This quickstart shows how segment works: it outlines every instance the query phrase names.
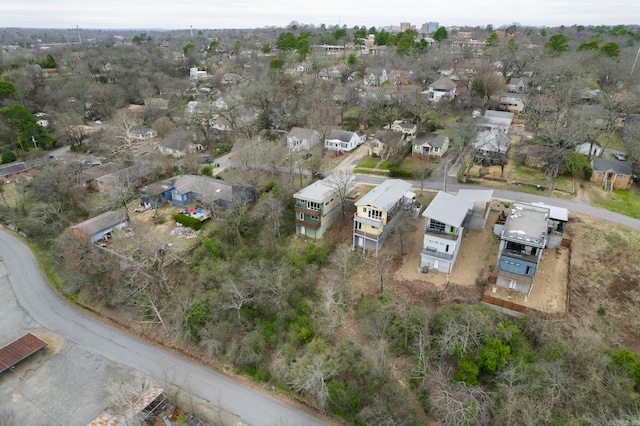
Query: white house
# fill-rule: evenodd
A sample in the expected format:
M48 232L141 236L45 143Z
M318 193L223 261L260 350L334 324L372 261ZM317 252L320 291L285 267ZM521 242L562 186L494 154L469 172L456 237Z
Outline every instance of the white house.
M199 78L203 78L207 76L207 71L199 71L197 68L193 67L194 68L190 68L190 78L199 79Z
M382 68L366 68L364 75L364 80L363 82L365 86L379 86L383 84L389 80L386 69Z
M459 251L462 235L464 221L468 213L473 207L472 201L443 192L439 192L422 214L426 219L420 265L421 270L429 269L449 274L452 270Z
M423 93L428 95L429 99L435 102L439 101L443 98L447 98L452 101L457 95L457 87L455 83L450 79L446 77L442 77L429 85Z
M128 136L135 140L145 141L153 138L157 136L157 132L155 130L142 126L136 125L131 127L128 131Z
M320 142L322 138L322 136L317 130L295 127L287 134L287 145L290 151L296 152L302 150L308 150Z
M354 132L333 129L326 137L324 145L325 149L342 153L343 152L349 152L363 143L366 139L366 135L360 135Z
M502 111L486 110L483 117L478 118L477 125L480 131L485 129L490 130L499 130L505 133L508 133L513 120L514 112Z

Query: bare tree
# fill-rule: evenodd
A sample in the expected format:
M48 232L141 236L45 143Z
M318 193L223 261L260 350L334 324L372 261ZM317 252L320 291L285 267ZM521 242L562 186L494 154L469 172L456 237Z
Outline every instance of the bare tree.
M468 172L473 164L472 160L474 152L472 145L477 135L477 129L475 121L470 117L464 117L462 120L447 128L447 132L451 140L451 147L458 153L459 157L458 161L461 166L461 181L466 183L466 176Z
M329 390L326 383L337 373L338 369L336 363L331 358L331 354L324 344L315 340L308 345L308 349L306 354L294 364L290 374L289 385L296 391L314 397L321 406L325 407L329 399Z
M241 283L229 278L223 285L222 290L222 296L224 300L222 307L224 309L231 309L235 310L239 320L241 317L240 310L254 299L253 290L248 283Z
M351 172L341 171L335 171L328 177L324 181L327 185L335 191L340 201L343 220L346 214L348 202L348 196L355 188L355 178Z

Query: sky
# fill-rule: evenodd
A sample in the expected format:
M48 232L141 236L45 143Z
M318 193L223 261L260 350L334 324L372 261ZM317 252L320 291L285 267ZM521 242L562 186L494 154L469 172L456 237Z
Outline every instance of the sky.
M190 29L251 28L270 26L284 27L293 21L306 24L347 25L350 29L355 25L375 26L398 25L402 22L409 22L419 28L424 22L435 21L444 26L460 25L483 26L491 24L495 27L515 23L528 26L593 25L640 24L640 6L637 0L516 0L512 1L494 0L419 1L415 0L332 0L312 1L290 0L194 0L183 2L172 0L100 0L94 1L62 0L0 0L0 27L59 28L150 29Z

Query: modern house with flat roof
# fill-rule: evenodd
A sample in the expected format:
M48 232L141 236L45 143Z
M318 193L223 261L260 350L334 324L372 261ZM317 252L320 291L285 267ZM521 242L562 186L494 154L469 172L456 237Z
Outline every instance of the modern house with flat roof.
M543 251L547 244L550 212L549 208L519 203L512 203L502 231L499 249L496 285L513 289L529 296L533 285L533 282Z
M341 201L336 187L331 185L328 180L329 178L317 181L299 191L293 195L295 202L295 214L296 234L316 239L320 239L341 210Z
M411 208L414 203L415 194L410 192L411 184L402 180L388 179L365 195L355 203L357 210L354 216L353 248L362 247L363 251L367 249L373 249L378 252L397 221L403 208Z

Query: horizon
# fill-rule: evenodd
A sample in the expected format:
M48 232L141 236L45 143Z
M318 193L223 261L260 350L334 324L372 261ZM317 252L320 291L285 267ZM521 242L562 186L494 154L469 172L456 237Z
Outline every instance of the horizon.
M467 0L462 0L454 4L443 4L433 9L413 0L400 0L391 5L379 0L368 3L364 11L361 4L349 1L327 0L322 4L300 4L291 0L275 0L268 5L255 0L239 0L233 3L214 5L200 0L196 0L186 7L176 6L173 2L141 0L135 3L126 3L119 0L112 0L97 4L83 4L80 8L73 0L56 0L54 5L47 0L32 0L28 2L9 0L0 6L0 28L37 29L146 30L166 31L179 30L203 30L285 28L292 22L320 27L323 23L330 28L336 25L376 27L399 26L401 22L409 22L419 29L425 22L438 22L442 26L485 27L490 24L495 28L516 24L526 27L593 26L638 25L640 21L640 8L631 0L612 0L604 8L602 2L587 0L579 3L568 0L561 1L541 0L533 4L526 2L513 7L505 7L504 3L493 0L484 3L480 6Z

